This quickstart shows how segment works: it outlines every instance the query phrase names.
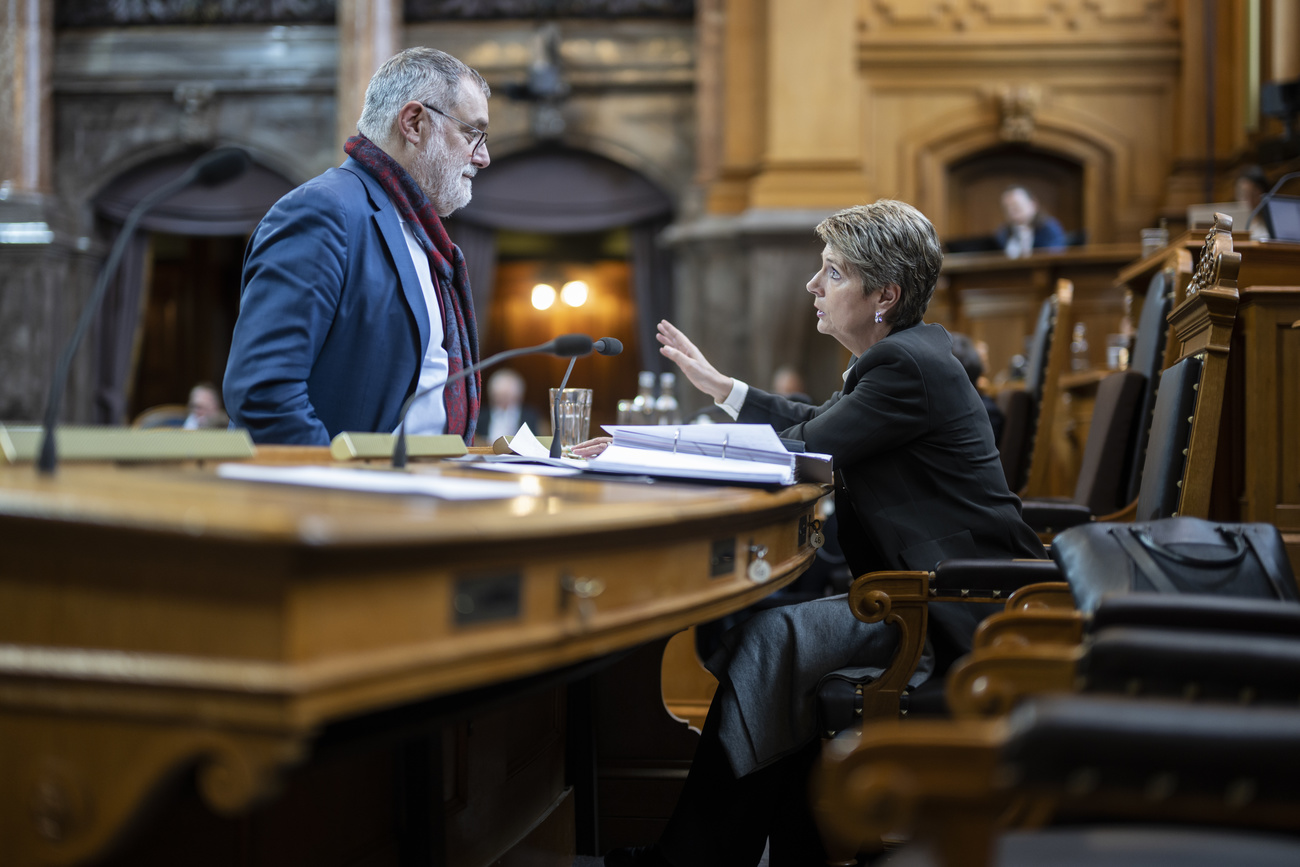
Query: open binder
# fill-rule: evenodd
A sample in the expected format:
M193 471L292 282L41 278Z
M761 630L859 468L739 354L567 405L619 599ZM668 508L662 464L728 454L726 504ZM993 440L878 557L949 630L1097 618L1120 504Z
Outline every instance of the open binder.
M797 482L830 483L832 479L831 457L827 455L789 451L769 424L724 424L720 425L638 425L604 426L614 441L602 454L587 463L591 471L722 481L789 485Z

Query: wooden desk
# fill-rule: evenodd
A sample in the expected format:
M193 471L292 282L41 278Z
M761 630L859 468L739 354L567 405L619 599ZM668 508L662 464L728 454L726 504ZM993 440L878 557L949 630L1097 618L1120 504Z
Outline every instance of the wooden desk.
M204 468L65 466L50 480L26 466L0 468L0 849L6 865L77 864L98 857L161 800L167 825L128 838L126 863L143 863L155 834L190 842L187 864L493 864L521 840L553 850L549 864L573 857L572 801L565 788L563 700L534 689L520 711L497 714L484 732L438 713L459 697L486 694L664 636L747 605L798 576L812 559L806 523L823 488L805 485L778 490L600 483L524 476L529 495L504 500L461 503L227 482ZM773 577L761 586L745 577L751 544L766 546ZM497 770L497 800L473 813L484 762ZM470 473L443 465L422 465L420 472ZM326 770L294 766L325 756Z
M989 379L993 380L1004 371L1013 355L1025 352L1024 340L1032 331L1041 303L1054 291L1058 279L1068 279L1075 285L1073 321L1064 325L1067 340L1075 321L1086 324L1091 367L1098 368L1106 366L1106 335L1117 332L1123 312L1123 287L1115 287L1115 272L1138 256L1140 248L1138 244L1102 244L1034 254L1026 259L1010 259L1001 253L958 253L945 255L935 295L925 319L987 342L989 349Z
M1242 289L1228 366L1223 425L1216 460L1211 516L1219 520L1264 521L1276 525L1282 533L1295 575L1300 576L1300 363L1300 286L1254 286ZM1296 262L1291 273L1292 279L1300 278L1300 245L1292 244ZM1246 258L1243 254L1242 271L1246 270Z

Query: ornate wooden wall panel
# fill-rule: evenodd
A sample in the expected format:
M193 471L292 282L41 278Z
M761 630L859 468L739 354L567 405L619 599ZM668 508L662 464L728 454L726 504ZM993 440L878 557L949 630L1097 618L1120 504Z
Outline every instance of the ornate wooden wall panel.
M859 67L864 86L864 162L876 196L898 196L914 203L930 216L942 235L947 233L948 168L956 162L1010 143L1031 146L1080 164L1083 174L1083 227L1092 241L1128 240L1159 213L1173 159L1180 50L1177 8L1173 3L1012 2L967 2L923 7L881 0L862 0L859 6Z

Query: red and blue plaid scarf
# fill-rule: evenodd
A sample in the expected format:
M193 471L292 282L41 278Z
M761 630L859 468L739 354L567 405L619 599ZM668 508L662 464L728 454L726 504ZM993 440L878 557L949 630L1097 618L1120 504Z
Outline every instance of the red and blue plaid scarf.
M452 376L478 361L479 347L469 277L463 253L451 241L433 205L408 172L388 154L362 134L347 139L344 150L377 180L396 207L399 215L410 225L417 240L428 253L431 271L435 277L444 334L443 344L448 356L448 375ZM444 393L448 432L462 436L468 445L472 441L480 408L481 378L477 372L446 387Z

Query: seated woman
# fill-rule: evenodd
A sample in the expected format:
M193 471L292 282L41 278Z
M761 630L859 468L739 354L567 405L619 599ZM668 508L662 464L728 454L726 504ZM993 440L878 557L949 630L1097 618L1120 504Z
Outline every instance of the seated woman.
M841 390L820 406L791 402L719 373L683 333L665 320L657 328L662 354L677 364L690 381L741 422L768 423L813 451L833 455L840 542L856 575L877 570L929 570L945 558L1044 558L1037 536L1021 519L1019 500L1007 488L986 411L941 326L920 322L935 289L942 257L934 227L917 209L900 202L884 200L836 213L815 229L825 243L821 268L808 283L820 331L835 338L855 356ZM610 852L606 865L670 865L684 867L757 864L770 837L770 865L822 864L824 856L807 805L807 774L819 746L814 703L817 682L825 673L849 666L886 667L897 644L892 626L856 621L841 596L765 611L728 633L707 665L720 680L682 796L660 842L648 848ZM931 606L932 641L912 683L919 683L969 649L977 617L964 606ZM606 442L597 439L578 448L580 454L597 455Z

